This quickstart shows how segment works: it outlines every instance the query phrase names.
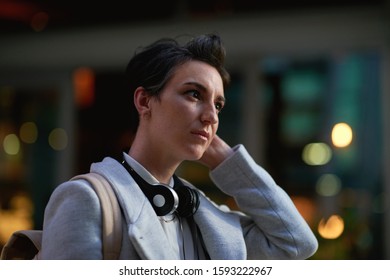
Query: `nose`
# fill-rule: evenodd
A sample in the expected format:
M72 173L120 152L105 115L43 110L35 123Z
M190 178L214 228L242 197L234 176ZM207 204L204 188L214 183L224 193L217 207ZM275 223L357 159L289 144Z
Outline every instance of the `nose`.
M205 105L202 112L201 119L202 123L208 124L212 124L213 125L218 123L219 119L217 110L215 106L215 104L205 104Z

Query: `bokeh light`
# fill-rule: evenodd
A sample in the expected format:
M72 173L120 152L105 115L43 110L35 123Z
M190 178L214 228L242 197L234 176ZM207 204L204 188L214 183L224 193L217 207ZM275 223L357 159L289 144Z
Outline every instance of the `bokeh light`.
M342 187L342 183L340 179L337 175L331 174L323 174L318 180L316 184L316 191L319 195L328 197L337 195L340 191Z
M19 133L20 135L20 139L25 143L31 144L36 142L38 135L38 129L35 123L33 122L27 122L21 125Z
M53 149L58 151L63 150L67 147L68 143L68 136L65 130L61 128L55 128L57 129L53 129L49 135L49 139L48 140L50 145Z
M20 143L19 139L16 134L10 134L6 136L5 137L3 141L3 147L5 152L9 155L16 155L19 153L20 149Z
M346 147L350 145L353 139L353 133L352 129L348 124L344 123L338 123L333 127L331 135L333 146L341 148Z
M338 215L333 215L328 218L329 219L322 218L318 226L318 231L321 236L326 239L336 239L341 236L344 230L344 220Z
M73 72L73 80L75 99L76 104L81 107L87 107L92 105L94 101L95 97L95 75L92 69L85 67L80 67Z
M328 163L331 160L332 156L332 152L329 146L325 143L310 143L305 146L302 153L302 158L305 163L309 165L324 165Z

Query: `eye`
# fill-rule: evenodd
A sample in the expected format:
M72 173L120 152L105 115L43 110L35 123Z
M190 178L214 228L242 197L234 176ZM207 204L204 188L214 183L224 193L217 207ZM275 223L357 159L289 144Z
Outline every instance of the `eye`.
M216 110L217 108L218 113L221 112L224 106L224 103L220 102L216 102L215 105Z
M190 90L186 92L186 94L193 98L200 100L201 99L201 95L199 91L197 90Z

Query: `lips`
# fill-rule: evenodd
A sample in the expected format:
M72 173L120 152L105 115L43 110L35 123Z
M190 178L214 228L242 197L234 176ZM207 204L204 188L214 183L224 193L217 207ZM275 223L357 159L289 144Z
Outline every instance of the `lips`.
M208 140L210 136L210 134L208 132L200 130L196 130L198 131L193 131L191 132L192 134L197 136L202 139L206 141L208 141Z

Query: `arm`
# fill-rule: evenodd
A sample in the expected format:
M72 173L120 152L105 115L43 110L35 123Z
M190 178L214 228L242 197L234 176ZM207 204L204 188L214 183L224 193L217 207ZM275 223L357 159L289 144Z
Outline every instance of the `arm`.
M248 259L304 259L310 257L316 250L318 245L315 237L311 230L298 211L289 197L274 181L266 171L254 162L243 146L238 146L235 151L220 139L216 138L215 145L222 145L218 147L211 147L200 161L210 167L214 166L210 174L213 181L221 190L234 198L241 211L246 214L241 220L245 241L247 245Z

